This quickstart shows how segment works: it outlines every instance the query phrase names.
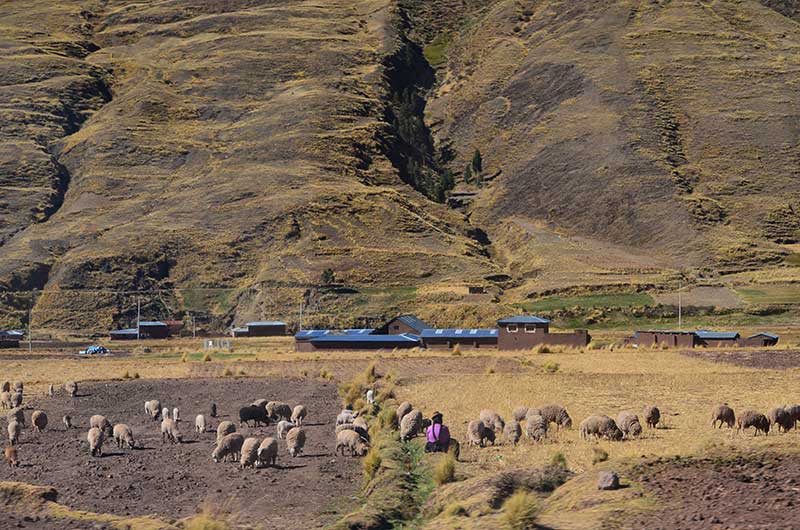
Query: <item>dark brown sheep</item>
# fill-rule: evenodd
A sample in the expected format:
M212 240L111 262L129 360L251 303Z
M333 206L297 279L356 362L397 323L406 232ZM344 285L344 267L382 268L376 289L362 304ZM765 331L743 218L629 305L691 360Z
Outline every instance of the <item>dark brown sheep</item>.
M754 436L758 435L759 431L760 431L767 435L770 429L770 423L766 416L760 413L750 410L748 410L739 416L737 424L737 431L743 431L752 426L755 430Z
M712 427L716 427L720 428L726 424L729 428L733 428L735 424L735 415L734 410L726 403L724 403L716 407L712 413ZM717 427L717 421L719 424Z

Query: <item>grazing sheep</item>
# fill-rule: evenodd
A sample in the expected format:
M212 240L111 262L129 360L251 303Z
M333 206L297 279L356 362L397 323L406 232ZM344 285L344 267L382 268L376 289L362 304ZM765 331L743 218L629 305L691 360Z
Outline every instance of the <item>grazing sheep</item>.
M21 427L25 427L26 423L23 408L17 407L11 410L7 415L7 422L15 421L19 423Z
M217 443L227 435L231 434L236 432L236 427L234 423L230 421L223 421L218 425L217 432Z
M357 414L350 410L345 409L340 412L337 416L336 421L336 425L348 424L353 422L353 421L357 416Z
M366 393L366 399L367 403L371 405L375 403L375 393L374 389L368 389Z
M787 432L794 427L794 420L786 410L784 407L777 407L770 410L767 416L771 427L777 426L778 432Z
M408 402L402 402L398 407L396 413L398 423L402 422L403 417L407 414L413 409L412 405Z
M587 439L591 436L598 438L605 438L612 441L618 441L622 439L623 434L613 419L605 415L591 415L581 422L579 430L582 439Z
M11 395L11 407L14 408L19 407L22 405L23 401L23 396L22 392L16 392Z
M62 418L62 422L67 430L71 429L73 425L72 424L72 419L70 415L64 415Z
M90 427L95 427L101 429L106 437L111 437L113 429L112 425L107 418L101 415L93 415L90 419Z
M472 446L478 445L480 447L484 447L485 434L486 428L482 421L478 420L474 420L469 422L466 433L466 439L467 445Z
M572 427L572 420L567 411L563 406L556 404L549 404L540 408L540 414L548 423L555 423L558 428L562 427L568 429Z
M215 402L212 402L210 406L210 417L214 418L217 417L217 406Z
M414 409L405 415L400 423L400 437L402 441L406 441L416 436L419 432L422 426L423 420L422 413L418 410Z
M206 430L206 422L205 418L202 414L198 414L196 417L195 424L195 429L197 433L204 433Z
M290 420L292 415L292 410L290 406L286 403L282 402L267 402L266 408L267 416L274 421L277 421L281 419Z
M249 426L251 421L252 421L255 427L261 424L268 425L269 423L269 419L267 415L267 411L262 407L250 405L245 407L240 408L239 413L240 425L245 424Z
M638 437L642 431L642 427L639 419L637 415L630 411L623 411L618 414L616 422L618 426L625 436Z
M241 451L244 441L243 435L234 432L226 435L218 442L212 454L212 460L215 462L225 461L231 459L234 461L239 460L241 456Z
M161 414L162 420L165 419L171 419L170 416L170 412L168 407L163 407L161 411Z
M172 444L178 443L182 443L182 435L179 430L176 422L170 418L166 418L162 420L161 424L162 444L169 440Z
M65 390L70 397L76 397L78 390L78 386L76 382L72 381L67 381L64 386Z
M257 457L257 466L275 466L276 464L278 449L278 443L273 437L266 437L261 443L258 448Z
M181 421L180 418L180 411L178 407L174 407L173 410L172 414L172 418L176 423Z
M344 424L336 426L335 433L337 434L345 430L350 430L355 432L359 434L363 438L368 441L371 440L367 429L360 425L353 423L348 424Z
M536 442L542 441L546 438L549 424L542 416L537 414L532 415L528 414L526 417L525 433L527 437Z
M520 423L516 420L512 420L505 425L504 431L504 435L506 442L511 444L516 445L521 437L522 431Z
M15 392L23 392L24 386L23 382L21 381L15 381L13 385L13 388Z
M528 407L522 406L517 406L512 412L512 416L514 420L518 422L522 422L525 418L528 412Z
M505 426L505 423L501 416L495 411L489 409L480 411L479 418L484 424L484 426L492 430L496 433L502 433Z
M278 439L284 439L289 430L294 426L291 422L285 420L281 420L277 425L277 433Z
M292 411L291 420L293 424L297 426L301 425L303 421L307 415L307 410L305 406L301 405L297 405Z
M125 424L116 424L113 429L113 437L119 449L126 445L131 449L135 449L135 442L131 428Z
M48 387L48 396L52 398L53 396L54 398L55 392L54 385L52 384L51 383Z
M13 446L6 446L4 450L4 457L6 462L10 468L18 467L19 465L17 448Z
M661 414L659 409L655 406L645 406L643 411L643 415L646 421L646 424L651 428L656 428L657 424L659 423Z
M739 416L737 422L737 432L745 430L750 427L754 427L755 431L754 436L757 436L760 431L767 435L770 429L770 423L766 416L755 411L747 410Z
M32 413L31 418L31 422L33 426L33 432L41 432L47 426L48 420L46 413L40 410L37 410Z
M800 421L800 405L792 405L784 407L789 415L793 420L795 424Z
M719 422L718 428L721 428L724 424L731 428L733 428L735 424L735 415L734 410L726 403L724 403L716 407L712 413L712 427L717 427L717 422Z
M365 440L356 432L351 430L343 430L337 434L335 453L340 453L343 457L346 449L349 452L350 456L357 456L362 457L366 455L369 449L369 447Z
M288 431L286 437L287 449L292 457L296 457L301 454L306 440L306 435L304 430L299 427L294 427Z
M363 431L367 431L369 430L369 426L367 420L363 417L358 417L354 419L352 423L359 428L365 430Z
M11 388L11 383L8 381L4 381L2 384L2 391L5 392L10 392Z
M250 437L244 440L240 453L240 465L241 469L248 467L255 467L257 461L259 444L259 440L254 437Z
M100 429L96 427L92 427L88 432L87 437L90 449L91 456L102 456L102 447L105 440L105 436L104 432Z
M2 391L4 392L0 392L0 407L2 407L2 409L7 409L12 408L11 403L11 397L10 392L6 391Z
M11 445L16 445L18 442L20 434L22 430L22 426L16 421L12 421L9 422L7 427L9 439Z
M266 409L266 405L270 402L266 399L259 399L252 402L251 405L261 407Z
M161 404L159 400L150 400L146 405L146 409L152 421L157 421L160 417L162 409Z

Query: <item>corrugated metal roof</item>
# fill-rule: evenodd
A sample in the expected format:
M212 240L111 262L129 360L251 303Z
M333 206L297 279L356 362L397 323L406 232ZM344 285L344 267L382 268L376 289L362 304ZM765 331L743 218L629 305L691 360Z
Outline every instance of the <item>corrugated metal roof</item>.
M114 330L110 331L110 334L136 334L137 332L137 328L123 328L125 329Z
M397 319L410 327L419 333L426 329L430 329L432 327L414 315L407 314L405 315L400 315Z
M698 338L708 340L734 340L740 337L739 333L735 332L725 332L705 330L698 330L694 333Z
M342 330L342 333L346 335L368 335L376 331L372 328L356 328L352 329L348 329Z
M649 333L670 334L681 334L696 335L696 332L692 331L667 330L640 330L634 332L634 336L638 336L639 333Z
M498 335L498 330L493 328L489 329L477 329L473 328L471 329L426 329L421 334L421 338L445 338L449 339L468 338L496 338Z
M541 324L550 323L550 320L543 318L535 316L529 315L519 315L517 316L509 317L498 320L497 322L499 325L514 324L528 324L526 323Z
M159 321L140 321L139 323L139 327L146 326L146 327L161 326L166 326L168 325L163 322Z
M232 328L233 333L234 332L244 332L248 331L248 328L246 327L236 327Z
M244 325L249 326L281 326L281 325L285 326L286 324L285 322L279 321L258 321L254 322L249 322Z
M295 339L300 339L302 340L317 337L331 333L331 330L303 330L295 333Z
M419 337L411 334L385 335L375 335L371 334L365 335L342 335L328 334L311 339L310 343L334 343L338 342L347 343L385 343L389 344L396 343L401 343L405 344L412 343L419 343Z
M759 336L763 336L777 340L779 339L779 335L771 333L765 332L760 332L758 333L753 335L747 338L754 338Z
M13 338L19 338L24 336L24 332L23 331L15 330L0 330L0 336L3 336Z

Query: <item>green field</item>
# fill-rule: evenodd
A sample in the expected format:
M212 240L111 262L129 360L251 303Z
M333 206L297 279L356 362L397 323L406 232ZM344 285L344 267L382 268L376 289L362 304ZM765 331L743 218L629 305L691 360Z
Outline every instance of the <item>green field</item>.
M759 285L758 288L743 288L735 290L738 294L746 303L753 304L800 304L800 284L771 284L767 285Z
M612 308L643 306L651 305L654 303L653 299L650 295L641 293L626 293L624 294L606 294L582 296L562 297L550 297L518 305L522 309L529 312L546 311L553 311L577 307L582 308L601 308L605 307Z

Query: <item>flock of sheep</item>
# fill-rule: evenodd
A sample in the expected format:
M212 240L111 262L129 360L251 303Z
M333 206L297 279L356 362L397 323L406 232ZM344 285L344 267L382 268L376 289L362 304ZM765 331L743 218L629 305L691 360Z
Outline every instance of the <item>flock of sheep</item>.
M238 461L241 468L275 466L278 456L278 440L284 440L288 454L295 458L302 453L306 442L306 431L302 428L309 411L303 404L292 407L286 403L259 399L239 409L239 427L275 424L276 430L275 435L262 438L248 437L237 431L237 425L232 421L220 421L216 430L216 442L210 458L215 462ZM0 407L11 410L7 413L9 439L4 451L5 460L11 468L19 465L17 449L22 431L26 424L23 402L23 382L4 382L0 396ZM136 449L137 443L130 425L123 423L112 424L104 415L96 414L89 419L89 428L86 438L91 456L102 456L104 443L114 443L119 448ZM364 456L369 447L368 424L356 412L345 410L337 417L336 436L336 453ZM181 429L181 412L177 406L171 409L155 399L144 402L144 413L154 422L160 421L162 443L180 444L184 441ZM47 414L41 410L34 410L30 418L34 432L45 430L48 423ZM195 416L194 430L198 435L209 431L210 421L203 413ZM63 386L70 397L76 397L78 388L76 383L70 381ZM73 428L73 420L68 414L61 419L67 430ZM209 411L210 418L217 418L217 404L212 402ZM48 391L52 398L55 394L55 388L51 384Z

